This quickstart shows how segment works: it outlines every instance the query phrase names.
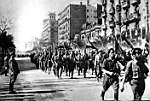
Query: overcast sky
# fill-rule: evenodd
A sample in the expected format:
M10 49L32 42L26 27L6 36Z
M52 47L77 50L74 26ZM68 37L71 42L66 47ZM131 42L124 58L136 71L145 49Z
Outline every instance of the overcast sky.
M47 17L48 12L54 12L57 14L62 10L69 4L72 3L78 4L82 1L84 5L86 2L86 0L4 0L0 0L0 18L3 16L8 18L11 19L12 19L13 25L13 32L12 32L14 35L16 46L21 50L23 50L26 42L30 41L31 40L36 36L39 37L42 31L43 24L42 23L43 19ZM97 0L90 0L91 4L96 3Z

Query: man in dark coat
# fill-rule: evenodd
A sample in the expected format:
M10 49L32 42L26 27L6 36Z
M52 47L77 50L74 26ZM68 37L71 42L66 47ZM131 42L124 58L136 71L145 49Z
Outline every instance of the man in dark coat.
M146 62L143 56L142 55L142 50L139 48L135 48L132 53L133 57L133 60L129 61L127 64L127 65L124 77L123 78L121 85L121 91L125 90L124 89L124 83L127 81L129 81L129 83L131 86L134 97L134 100L136 100L140 101L145 90L145 80L148 75L149 70L148 69ZM129 78L130 76L130 80Z
M19 73L20 73L20 69L19 69L17 61L15 59L16 54L15 56L15 50L12 50L12 52L10 52L10 58L8 63L9 65L10 78L9 87L9 93L12 94L16 93L14 90L14 84L16 80Z

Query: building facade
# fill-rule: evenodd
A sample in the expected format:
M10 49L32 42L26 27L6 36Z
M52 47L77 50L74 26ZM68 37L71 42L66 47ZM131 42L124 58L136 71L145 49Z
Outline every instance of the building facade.
M56 20L56 14L54 13L49 13L48 17L49 16L48 18L43 20L43 30L41 38L42 37L41 41L42 39L41 43L42 42L43 47L55 47L57 45L58 37L58 31L57 27L58 29L58 24Z
M147 0L102 0L102 20L102 35L109 36L114 35L118 36L117 37L121 42L121 37L124 33L126 37L127 38L131 41L134 46L139 46L144 43L144 40L150 40L147 38L149 31L146 29L149 29L149 26L146 24L150 22L146 20L150 18L147 17L147 9L148 11L146 4L147 4ZM122 42L124 46L124 44L127 42Z
M86 22L90 24L97 24L98 23L97 14L97 8L96 7L91 5L87 5L86 8Z
M82 25L86 22L86 6L81 3L80 5L72 4L69 5L63 10L58 14L58 42L59 44L63 44L65 42L70 43L70 40L71 42L74 38L75 34L79 33L81 30Z
M97 43L99 39L100 33L101 35L101 29L102 31L101 27L102 23L102 5L98 4L96 4L96 6L91 5L87 3L86 13L86 25L83 25L83 26L82 30L80 34L81 34L81 40L85 40L87 44L89 44L87 38L88 36L89 41L94 42L92 43L96 43L100 45L101 44ZM91 15L91 17L87 17L87 16ZM91 13L92 12L94 13Z

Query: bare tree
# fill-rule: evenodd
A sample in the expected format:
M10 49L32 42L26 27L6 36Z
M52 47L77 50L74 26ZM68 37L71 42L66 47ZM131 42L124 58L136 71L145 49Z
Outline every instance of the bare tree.
M13 36L8 33L8 32L12 27L12 20L5 17L2 17L0 20L0 47L4 49L5 50L6 50L10 47L15 47L13 40Z
M13 24L11 19L4 17L3 16L0 20L0 30L2 34L4 31L7 31L11 29L12 25Z

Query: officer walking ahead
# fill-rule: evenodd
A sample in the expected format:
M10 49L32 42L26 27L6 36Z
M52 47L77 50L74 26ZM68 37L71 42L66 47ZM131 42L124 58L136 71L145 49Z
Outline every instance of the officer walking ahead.
M16 57L15 53L15 49L11 48L13 49L10 49L9 55L10 53L10 58L8 62L9 64L10 77L9 88L9 93L11 94L15 94L16 92L14 90L14 84L16 80L18 75L20 72L17 61L15 59L15 55Z
M110 48L108 52L108 57L104 62L104 66L102 70L104 74L103 81L103 85L101 86L103 86L101 94L101 99L104 100L104 97L105 93L112 84L114 91L114 100L118 100L119 86L119 81L120 69L116 64L117 61L116 61L114 57L115 57L114 50L113 48Z
M134 100L141 100L143 94L145 90L145 79L148 75L149 70L148 69L146 62L143 60L145 60L142 55L142 50L139 48L135 48L132 53L133 56L133 60L129 61L127 64L127 65L126 69L125 74L122 81L121 90L122 92L124 89L124 83L128 80L131 86L134 97Z

